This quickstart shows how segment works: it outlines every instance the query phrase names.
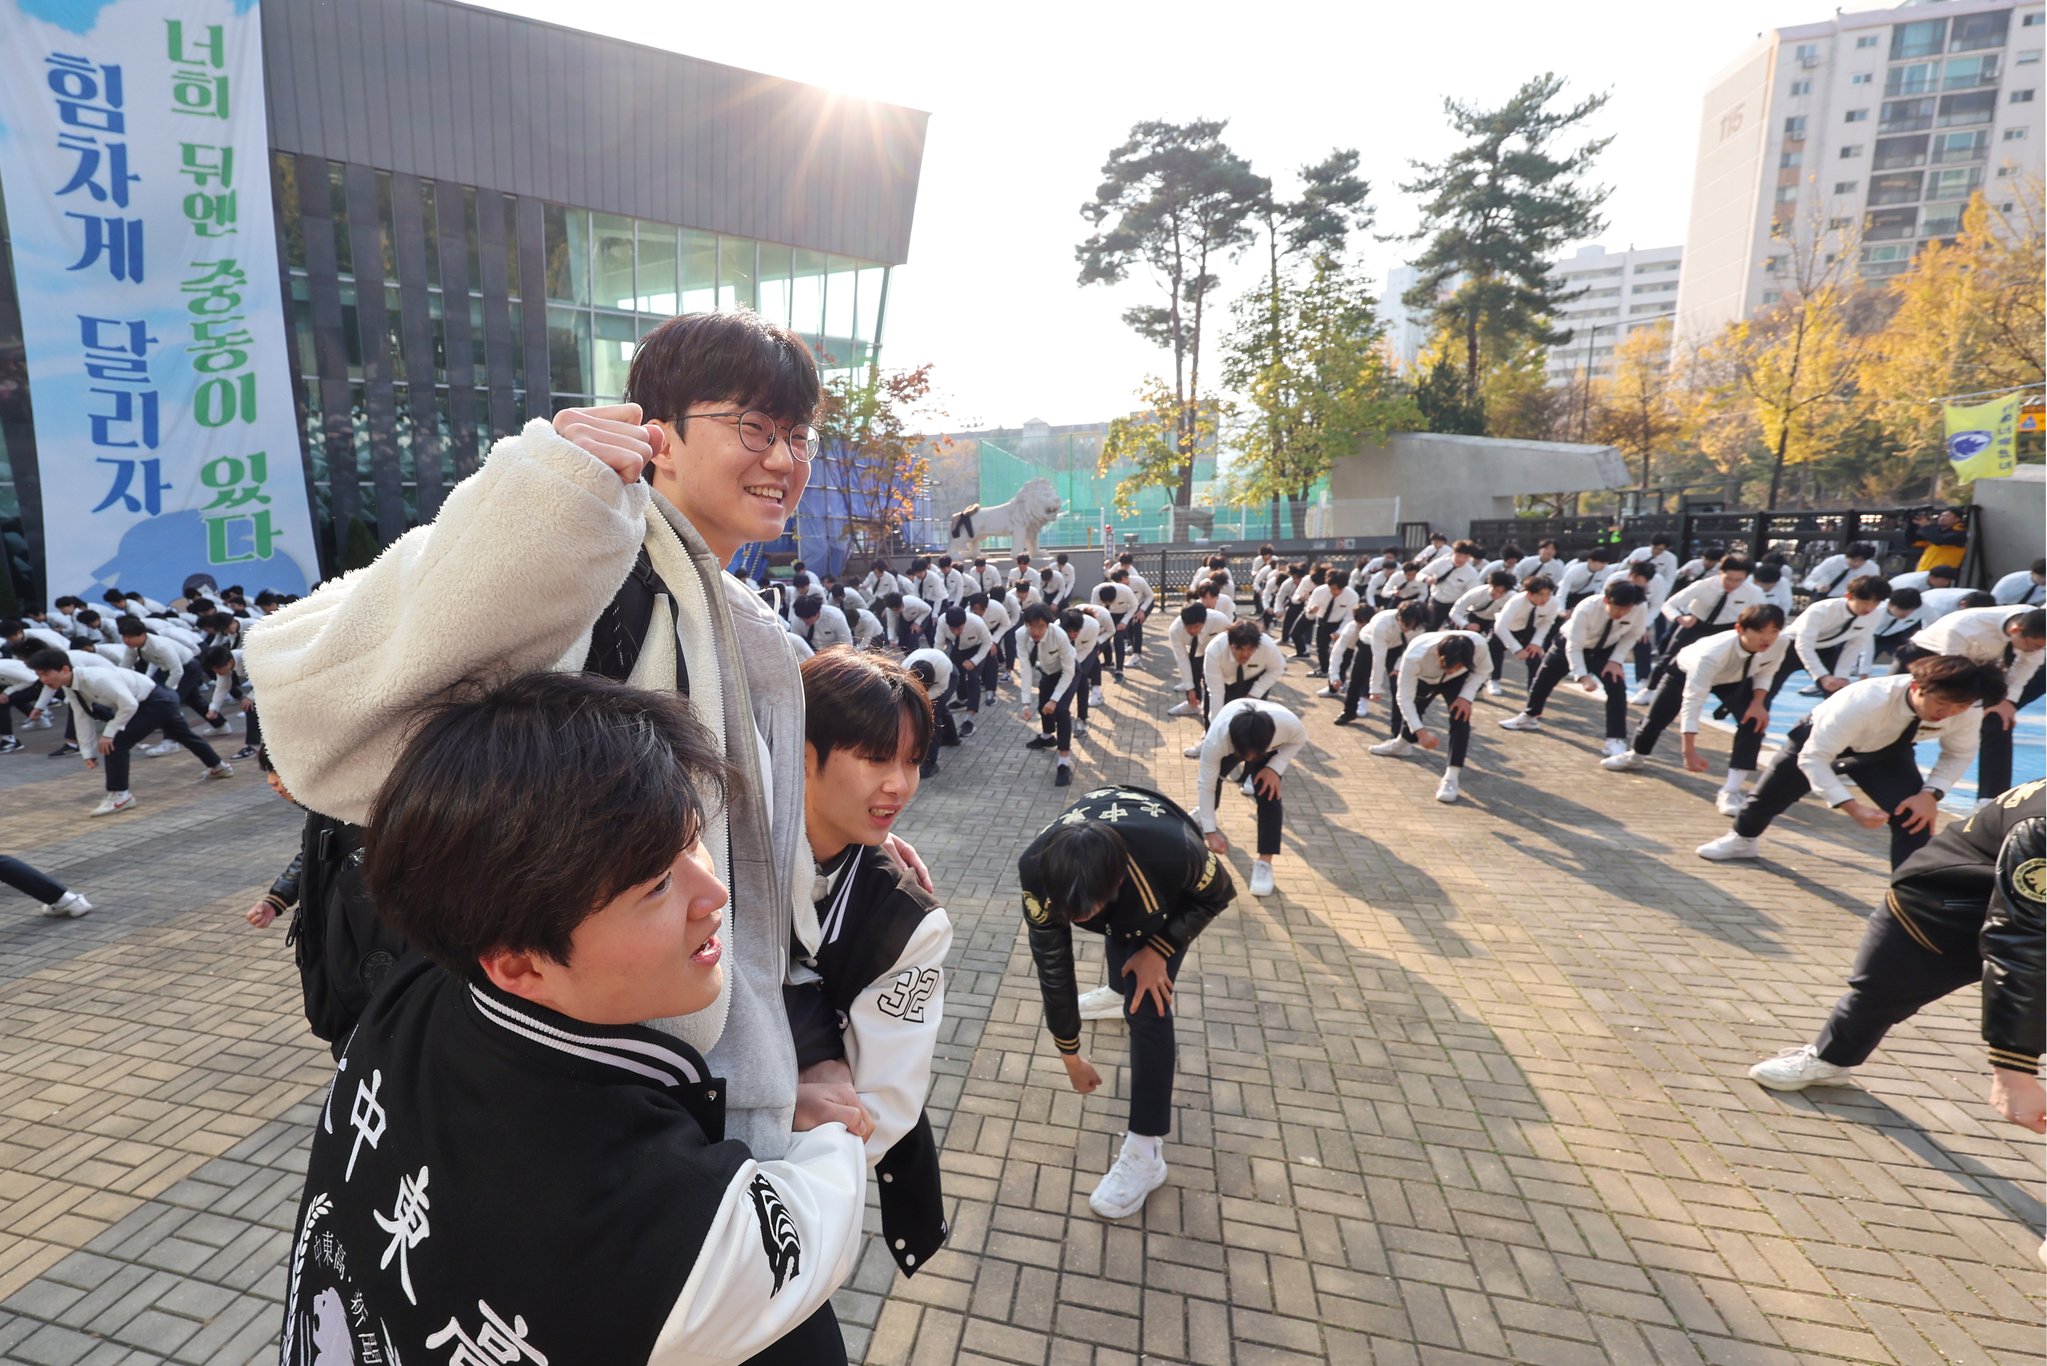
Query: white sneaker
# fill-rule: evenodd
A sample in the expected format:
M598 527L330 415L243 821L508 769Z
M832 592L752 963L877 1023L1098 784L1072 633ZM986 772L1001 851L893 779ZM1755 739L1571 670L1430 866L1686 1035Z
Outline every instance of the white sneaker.
M1168 715L1177 717L1199 716L1199 708L1188 703L1183 700L1168 709Z
M1252 778L1247 777L1240 785L1240 791L1247 797L1255 797L1257 794L1255 784Z
M1749 1071L1749 1076L1766 1088L1777 1091L1797 1091L1813 1085L1843 1082L1853 1069L1829 1063L1819 1057L1815 1046L1807 1044L1756 1064Z
M1413 753L1414 747L1412 743L1400 737L1396 737L1370 747L1369 753L1383 757L1404 757Z
M52 720L47 715L27 722L23 725L22 730L44 730L52 728Z
M224 723L219 725L209 726L201 733L208 736L223 736L233 733L231 725Z
M107 794L88 814L93 817L109 815L130 809L136 804L136 800L132 794Z
M1090 688L1089 701L1090 707L1099 707L1104 705L1104 696L1100 687Z
M133 752L142 757L161 757L179 751L182 747L175 742L167 739L154 745L139 748Z
M81 917L93 909L88 900L78 892L68 891L56 902L43 907L42 915L53 918L76 918Z
M1497 697L1503 695L1503 690L1501 685L1498 680L1488 680L1485 686L1486 695L1493 697Z
M1076 720L1073 727L1073 734L1078 737L1085 737L1088 733L1088 724L1086 721Z
M1739 814L1747 800L1747 795L1743 790L1722 788L1716 795L1716 808L1721 815L1732 817Z
M1104 985L1081 994L1078 999L1080 1017L1084 1020L1114 1019L1124 1011L1124 1000L1112 986Z
M1630 748L1629 744L1625 739L1609 738L1604 741L1604 755L1610 758L1628 752Z
M1526 711L1499 722L1503 729L1531 732L1542 730L1542 724L1539 718L1529 715Z
M1634 693L1629 696L1628 700L1631 705L1647 705L1655 693L1646 686L1637 689Z
M1619 772L1634 771L1644 766L1646 758L1631 748L1624 748L1618 752L1602 759L1601 766L1607 770Z
M1274 871L1270 862L1259 860L1252 863L1250 882L1250 890L1253 895L1261 897L1273 894L1276 889Z
M208 780L219 780L231 777L234 771L231 765L226 762L222 762L207 770L204 776Z
M1726 834L1698 847L1695 851L1702 858L1713 861L1728 861L1758 858L1758 839L1750 837L1743 837L1731 831Z
M1090 1196L1088 1202L1095 1213L1104 1219L1120 1219L1140 1211L1149 1194L1165 1183L1168 1168L1162 1157L1144 1158L1133 1152L1126 1144L1115 1163Z
M1439 802L1447 804L1456 802L1460 795L1460 784L1457 770L1451 769L1446 772L1440 782L1435 794L1435 799Z
M1333 684L1326 686L1314 695L1318 697L1333 698L1344 696Z
M1183 749L1183 757L1189 759L1197 759L1201 756L1202 746L1198 744L1188 746Z

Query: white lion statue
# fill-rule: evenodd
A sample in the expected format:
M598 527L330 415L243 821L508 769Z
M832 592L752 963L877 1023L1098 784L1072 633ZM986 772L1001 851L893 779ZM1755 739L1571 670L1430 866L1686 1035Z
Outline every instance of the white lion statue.
M1010 536L1012 551L1038 553L1038 538L1042 529L1058 517L1063 504L1049 479L1038 477L1025 482L1012 500L990 507L974 505L955 514L950 525L951 552L955 559L970 559L979 552L980 541L985 537Z

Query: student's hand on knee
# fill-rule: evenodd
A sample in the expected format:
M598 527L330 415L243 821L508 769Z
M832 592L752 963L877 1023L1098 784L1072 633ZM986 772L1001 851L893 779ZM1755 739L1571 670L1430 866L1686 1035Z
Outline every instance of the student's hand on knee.
M1150 998L1158 1014L1165 1015L1170 1008L1173 989L1165 958L1157 950L1147 947L1136 951L1125 963L1123 975L1134 978L1134 987L1126 1013L1136 1014L1140 1004Z
M625 484L637 483L645 466L665 445L665 432L657 424L644 424L641 406L628 403L564 410L554 416L553 423L556 433L613 469Z
M1469 721L1472 715L1473 705L1469 699L1457 698L1450 703L1449 712L1453 719L1461 721Z
M1909 833L1916 833L1922 830L1930 830L1936 818L1938 803L1930 790L1923 790L1899 804L1893 814L1902 817L1902 827Z
M97 750L102 755L110 755L114 749L114 744L112 740L103 736L97 740Z
M1766 702L1759 698L1743 713L1742 724L1760 730L1766 730L1769 719L1769 710Z
M1990 1103L2004 1118L2036 1133L2047 1133L2047 1091L2039 1077L1996 1067L1993 1071L1989 1097Z
M1101 1078L1098 1072L1085 1058L1078 1054L1062 1054L1061 1057L1071 1085L1080 1094L1091 1094L1101 1086Z
M1204 836L1204 841L1206 846L1210 851L1219 855L1228 853L1230 846L1227 838L1218 831L1209 831Z
M1257 791L1268 799L1276 799L1280 796L1281 781L1280 776L1268 770L1261 770L1254 779L1254 786Z
M2012 730L2015 724L2016 705L2007 699L1987 709L1986 715L1998 717L2001 722L2004 730L2008 731Z

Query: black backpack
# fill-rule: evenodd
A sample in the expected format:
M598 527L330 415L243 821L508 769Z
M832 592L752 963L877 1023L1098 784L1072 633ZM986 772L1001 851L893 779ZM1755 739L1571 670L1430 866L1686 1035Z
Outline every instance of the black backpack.
M292 946L303 989L305 1016L315 1035L331 1044L337 1056L378 985L408 949L403 940L377 920L362 874L362 829L309 811L303 834L297 913L286 941Z

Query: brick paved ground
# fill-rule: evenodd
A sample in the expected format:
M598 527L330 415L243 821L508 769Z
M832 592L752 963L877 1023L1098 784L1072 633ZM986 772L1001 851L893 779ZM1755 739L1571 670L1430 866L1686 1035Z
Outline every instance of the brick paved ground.
M1881 879L1878 842L1817 807L1793 814L1762 867L1707 866L1689 850L1719 829L1700 779L1600 772L1581 697L1545 736L1499 733L1500 702L1484 705L1464 804L1436 806L1434 763L1372 759L1296 681L1278 696L1310 713L1311 745L1287 782L1289 832L1278 898L1242 900L1200 941L1180 988L1180 1082L1171 1181L1137 1218L1106 1227L1084 1203L1123 1126L1120 1031L1096 1024L1087 1045L1109 1084L1085 1100L1069 1090L1044 1036L1011 883L1015 851L1065 803L1103 779L1149 782L1191 803L1193 723L1164 717L1171 695L1136 669L1081 752L1080 786L1062 794L1007 717L948 754L905 828L937 870L959 930L932 1112L942 1128L955 1237L924 1274L905 1282L872 1242L839 1303L857 1353L874 1362L1899 1362L2041 1361L2040 1144L1990 1117L1970 991L1899 1030L1854 1088L1780 1099L1745 1079L1751 1060L1810 1037L1836 992ZM0 760L3 845L92 894L100 909L82 922L42 921L21 898L0 899L0 1359L40 1363L269 1360L305 1128L328 1071L326 1051L304 1033L282 930L251 931L238 914L290 855L297 822L249 770L203 787L183 757L137 764L138 813L88 822L94 782L75 768L30 755ZM1229 793L1225 832L1250 837L1249 804Z

